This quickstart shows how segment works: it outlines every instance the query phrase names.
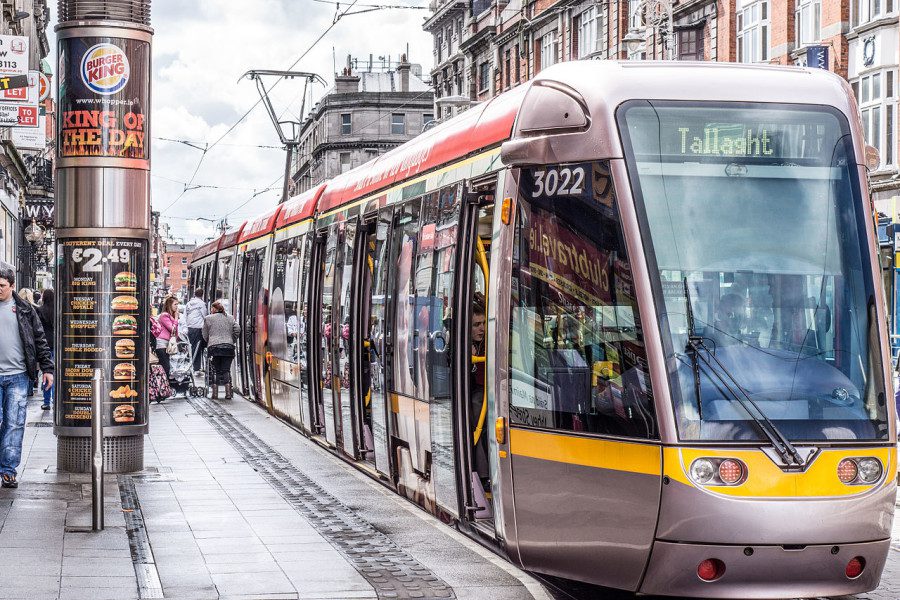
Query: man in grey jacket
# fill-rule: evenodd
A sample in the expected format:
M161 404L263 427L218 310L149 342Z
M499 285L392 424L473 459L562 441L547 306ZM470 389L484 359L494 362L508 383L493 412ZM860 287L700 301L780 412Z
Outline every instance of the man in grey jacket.
M204 319L209 313L204 298L204 291L201 289L195 289L194 296L187 304L185 310L185 318L188 329L188 336L192 348L193 360L193 369L195 373L201 371L202 366L201 355L205 346L202 333Z
M53 385L54 366L49 347L36 310L15 293L15 270L9 265L0 262L0 345L0 428L0 484L4 488L18 488L16 467L20 464L27 408L28 383L36 378L38 365L43 374L43 388L46 389Z

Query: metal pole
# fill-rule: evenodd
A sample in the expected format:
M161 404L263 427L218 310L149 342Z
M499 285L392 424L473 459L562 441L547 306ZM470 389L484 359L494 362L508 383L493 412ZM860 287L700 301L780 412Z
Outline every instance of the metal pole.
M92 423L91 451L92 461L91 469L92 475L92 531L102 531L104 527L104 471L103 438L102 399L102 373L101 369L95 369L93 378L91 419Z

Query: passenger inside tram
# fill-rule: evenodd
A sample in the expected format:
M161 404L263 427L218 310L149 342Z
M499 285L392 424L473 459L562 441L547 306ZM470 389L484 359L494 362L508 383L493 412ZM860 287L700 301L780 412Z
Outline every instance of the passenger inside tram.
M471 430L475 433L481 423L481 431L475 443L473 451L473 467L481 480L485 490L489 490L489 466L487 452L487 438L484 432L484 417L482 413L485 396L485 300L483 294L476 292L473 302L471 326L471 340L472 366L470 374L470 418Z

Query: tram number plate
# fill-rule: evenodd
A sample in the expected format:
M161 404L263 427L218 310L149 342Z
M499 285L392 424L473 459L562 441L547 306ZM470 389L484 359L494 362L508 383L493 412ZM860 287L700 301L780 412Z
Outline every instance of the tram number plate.
M529 170L530 182L528 195L532 198L549 198L563 196L583 196L589 184L587 177L587 169L583 164L563 167L546 167Z

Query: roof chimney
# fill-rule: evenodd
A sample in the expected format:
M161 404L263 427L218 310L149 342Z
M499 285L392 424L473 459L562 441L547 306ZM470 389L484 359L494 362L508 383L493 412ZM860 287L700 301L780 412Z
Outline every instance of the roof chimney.
M407 60L406 54L403 54L397 69L400 81L400 92L408 92L410 89L410 73L411 65Z
M359 91L359 87L360 77L352 74L352 72L349 68L345 68L340 75L335 77L335 93L341 94L358 93Z

